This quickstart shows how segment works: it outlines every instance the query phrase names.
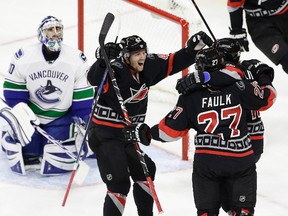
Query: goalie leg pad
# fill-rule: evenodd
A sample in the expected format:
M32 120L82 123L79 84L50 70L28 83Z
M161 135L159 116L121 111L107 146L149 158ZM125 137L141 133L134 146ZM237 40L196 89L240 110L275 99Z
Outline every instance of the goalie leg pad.
M16 143L8 133L5 133L1 141L2 147L6 153L8 160L9 165L12 171L18 174L22 175L26 175L26 174L23 157L22 154L22 147L20 143Z
M57 175L66 173L72 171L74 166L75 160L65 153L65 151L55 144L46 144L44 148L43 157L40 173L42 175L48 175L46 176L53 175ZM73 144L67 145L69 144L64 145L66 149L76 154L76 150L74 142L71 143Z

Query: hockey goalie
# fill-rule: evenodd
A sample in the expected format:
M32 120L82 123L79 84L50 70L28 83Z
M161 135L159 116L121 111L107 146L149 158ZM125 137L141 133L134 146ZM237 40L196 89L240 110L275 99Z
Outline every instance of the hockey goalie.
M80 130L76 131L77 126L73 117L82 119L85 127L85 120L87 120L91 111L93 99L94 90L87 81L86 76L86 72L89 67L86 57L83 52L67 45L62 43L64 26L61 20L53 16L47 16L40 23L37 30L38 34L38 42L21 47L13 56L11 60L9 69L4 78L3 86L4 106L2 103L1 115L10 125L3 129L1 140L2 149L7 155L11 170L19 174L25 175L29 168L35 170L40 170L40 175L57 175L66 173L72 171L75 163L75 158L78 158L78 150L81 149L80 157L85 158L88 150L88 146L85 141L78 136L81 136ZM46 132L41 133L40 128ZM55 140L59 141L57 146Z

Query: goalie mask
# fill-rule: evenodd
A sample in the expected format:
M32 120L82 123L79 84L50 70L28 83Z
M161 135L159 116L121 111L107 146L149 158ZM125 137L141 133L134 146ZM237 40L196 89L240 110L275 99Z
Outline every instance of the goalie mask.
M224 63L223 56L214 48L206 48L208 49L203 49L197 52L195 59L195 69L200 72L209 71L207 72L212 72L219 69L224 68Z
M241 46L237 40L230 38L223 38L216 41L215 47L223 56L225 60L230 62L237 63L239 62L241 53Z
M121 49L120 55L126 58L129 58L131 53L131 52L138 51L144 49L145 49L147 53L147 46L145 41L140 37L136 35L132 35L134 36L131 36L124 38L120 41L120 46L122 50Z
M43 19L38 28L38 40L46 46L49 50L53 52L57 52L61 50L61 43L63 40L63 26L62 21L53 16L47 16L47 17Z

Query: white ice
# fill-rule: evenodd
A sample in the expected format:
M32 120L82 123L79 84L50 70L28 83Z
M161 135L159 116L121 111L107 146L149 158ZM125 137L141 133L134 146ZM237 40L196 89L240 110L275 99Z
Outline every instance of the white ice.
M101 182L95 161L87 162L91 168L89 175L81 187L73 184L65 207L60 206L71 174L57 177L42 177L36 172L31 172L24 176L18 176L10 171L5 155L0 150L0 216L9 216L27 215L32 216L55 216L102 215L102 209L103 201L106 191L105 185ZM274 106L269 110L261 114L265 124L265 152L257 165L258 175L258 197L255 215L269 216L274 215L282 216L287 215L288 209L287 197L288 191L287 181L288 173L288 161L287 157L288 151L288 135L286 127L288 104L287 96L288 90L287 86L288 77L279 66L274 66L275 72L275 79L274 84L278 92L278 97ZM40 21L47 15L54 15L62 19L65 26L64 35L64 41L72 46L77 47L77 1L52 0L48 1L38 0L14 0L8 1L0 0L1 5L0 10L1 18L0 27L1 31L0 38L0 75L6 73L12 56L21 46L36 42L36 29ZM193 200L191 181L192 167L192 155L188 161L181 161L181 142L165 143L165 144L154 142L150 147L141 147L155 162L157 166L157 171L155 183L155 188L165 215L197 215ZM98 44L98 34L105 15L108 11L101 9L103 4L109 4L110 0L86 0L85 5L85 28L90 30L85 31L85 53L92 63L94 59L94 51ZM229 19L225 0L197 0L197 4L215 36L219 38L228 36ZM129 34L138 34L136 30L138 17L142 12L139 8L126 4L117 9L117 14L124 17L121 24L120 37ZM162 103L151 100L148 109L147 122L150 126L156 123L173 107L173 103ZM273 64L253 45L250 39L250 52L242 54L242 59L257 58L271 65ZM131 192L128 196L124 215L137 215ZM134 25L128 25L124 19L127 14L135 14ZM170 41L169 35L164 35L160 31L157 36L163 40ZM151 21L145 31L149 32L149 28L157 29ZM173 47L172 43L168 43L167 47ZM157 45L149 48L151 52ZM193 154L193 145L189 151ZM155 206L154 211L157 216L157 210ZM115 9L115 3L110 7ZM220 215L226 215L222 211Z

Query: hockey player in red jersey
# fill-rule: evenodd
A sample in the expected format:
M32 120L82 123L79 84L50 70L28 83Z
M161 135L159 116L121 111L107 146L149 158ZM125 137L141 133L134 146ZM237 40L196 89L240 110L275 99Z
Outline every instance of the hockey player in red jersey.
M195 150L192 179L195 205L199 216L215 216L219 214L219 209L221 206L221 186L224 182L227 185L233 214L235 216L253 216L256 202L256 196L257 180L256 173L255 158L249 137L247 126L247 112L250 110L265 110L272 106L276 98L276 93L271 83L272 79L270 72L264 73L253 74L258 82L251 82L244 79L227 86L219 88L206 83L205 88L201 88L186 95L180 95L177 103L174 109L168 113L160 123L151 128L152 138L164 142L169 142L174 141L186 135L191 128L197 131L194 141L195 143ZM195 66L198 74L208 70L212 78L212 74L226 71L231 68L226 67L222 57L215 48L209 48L198 52ZM147 132L137 131L140 143L142 138L146 136Z
M231 26L230 33L231 36L239 41L245 51L249 51L246 29L243 26L243 10L245 12L248 31L254 43L275 65L281 64L284 71L288 74L288 30L287 26L288 22L288 0L228 0L228 8Z
M122 130L126 125L119 102L116 95L109 77L105 83L103 88L103 92L98 101L95 113L93 113L93 122L88 136L90 148L95 152L98 165L102 180L107 185L107 193L104 204L103 213L104 216L118 216L122 215L125 207L126 198L131 187L130 176L133 181L133 193L135 202L139 216L153 216L153 199L137 154L132 139L125 142ZM166 77L174 74L190 66L194 61L196 53L206 45L212 45L212 39L203 32L199 32L192 36L187 42L187 46L174 53L166 54L149 54L146 43L140 36L134 35L122 39L120 44L107 43L104 48L111 60L117 57L111 64L113 71L126 107L131 120L135 124L144 122L147 110L148 96L149 88L162 80ZM88 80L92 85L99 86L103 76L106 66L99 48L96 52L97 61L92 65L88 73ZM148 155L144 154L144 158L152 180L154 180L156 169L155 164ZM204 76L198 79L203 82ZM120 57L117 56L120 49Z

